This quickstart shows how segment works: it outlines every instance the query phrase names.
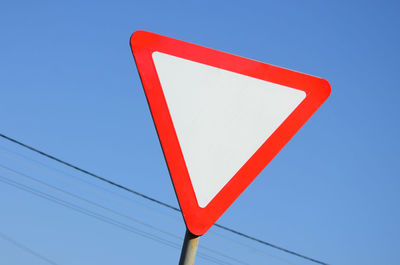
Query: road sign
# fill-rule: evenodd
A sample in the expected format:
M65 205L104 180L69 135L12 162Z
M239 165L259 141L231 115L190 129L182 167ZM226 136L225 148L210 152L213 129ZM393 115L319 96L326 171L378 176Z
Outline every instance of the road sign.
M131 36L131 46L160 141L186 225L190 232L196 235L203 235L246 188L329 96L331 87L326 80L204 47L148 32L138 31Z

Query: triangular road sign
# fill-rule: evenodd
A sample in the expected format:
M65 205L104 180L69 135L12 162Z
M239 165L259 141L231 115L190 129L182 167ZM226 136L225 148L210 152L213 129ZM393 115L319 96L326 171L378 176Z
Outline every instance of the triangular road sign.
M131 46L161 144L187 228L195 235L201 235L206 232L321 105L330 94L330 85L326 80L211 49L148 32L138 31L132 35Z

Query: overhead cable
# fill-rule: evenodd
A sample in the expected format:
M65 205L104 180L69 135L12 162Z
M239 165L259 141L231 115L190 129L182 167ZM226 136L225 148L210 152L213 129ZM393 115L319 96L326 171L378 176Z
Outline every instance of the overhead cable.
M18 163L33 169L38 170L49 176L55 177L77 187L86 189L85 191L93 192L104 198L111 199L123 204L127 205L127 199L132 203L132 199L122 196L125 200L117 199L113 197L105 197L105 193L97 191L93 188L98 188L103 191L110 192L114 195L121 196L121 194L110 191L93 183L88 182L76 176L63 171L59 169L53 168L43 163L18 153L2 146L0 148L6 151L29 161L29 163L21 159L17 159L1 151L0 152L0 156ZM221 234L216 231L210 231L209 235L214 235L230 243L234 243L247 248L255 252L255 254L260 255L269 259L275 259L287 264L291 265L295 264L275 255L268 254L264 251L260 250L242 242L240 242ZM166 221L177 224L182 224L175 218L170 220L168 215L168 217L153 210L151 211L149 207L141 203L137 202L142 206L146 206L147 213L150 213L158 218L161 217ZM35 182L39 180L0 164L0 166L11 173L28 179ZM69 192L59 188L54 187L44 182L40 181L38 182L49 188L56 190L80 200L79 198ZM213 252L242 264L246 263L234 258L222 252L212 249ZM126 218L138 223L142 224L141 221L132 220L131 217L114 210L110 209L110 212ZM90 186L93 190L88 189L79 183L74 183L78 180ZM211 250L207 247L201 245L199 249ZM61 173L60 175L52 173L52 170ZM89 203L98 207L94 202L90 201ZM151 226L145 225L158 231L158 229ZM167 234L165 230L160 233ZM36 165L35 164L41 165L44 169ZM135 204L129 203L129 207ZM100 206L104 211L104 206ZM69 177L75 178L71 180ZM176 237L180 239L182 237ZM84 199L84 201L88 201Z
M14 181L4 177L5 176L0 176L0 181L11 186L47 200L70 209L80 213L94 218L98 220L120 228L130 232L144 237L155 241L162 244L178 249L180 248L179 244L144 231L131 226L101 214L92 211L79 206L43 192L35 189L23 184ZM199 253L199 257L210 261L216 264L230 264L229 262L223 261L211 256L204 253Z
M16 176L22 177L36 183L38 183L43 186L69 196L73 198L96 207L102 210L106 211L144 226L179 240L183 240L181 237L169 232L149 224L138 219L119 212L110 208L77 195L55 186L44 182L36 178L23 173L5 166L0 163L0 168L1 168ZM207 250L224 257L232 260L241 264L248 265L250 264L233 257L226 253L203 246L201 248Z
M46 262L46 263L54 265L58 265L57 263L44 256L41 254L40 254L29 247L4 234L0 232L0 238L4 239L3 240L7 241L20 249L28 253L29 253L39 259Z
M151 197L127 187L117 183L109 179L100 176L87 170L81 168L51 155L37 149L33 147L23 143L17 140L0 133L0 137L1 137L30 150L37 153L50 159L58 162L99 180L131 193L173 210L180 212L180 209L176 207ZM326 263L296 252L290 250L265 241L246 234L238 231L234 229L215 223L214 226L237 235L259 243L276 249L287 253L310 261L318 264L325 265L329 265Z

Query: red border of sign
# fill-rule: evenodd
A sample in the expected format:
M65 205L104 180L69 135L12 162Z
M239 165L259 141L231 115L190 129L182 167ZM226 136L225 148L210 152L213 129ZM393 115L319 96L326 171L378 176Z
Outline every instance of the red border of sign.
M247 187L329 96L331 91L329 83L323 79L271 65L208 48L145 31L137 31L132 36L130 41L132 50L160 141L186 225L190 232L196 235L201 235L205 233ZM260 148L223 188L205 208L199 207L196 198L177 136L163 92L151 54L156 51L237 73L301 90L306 93L306 97L302 102Z

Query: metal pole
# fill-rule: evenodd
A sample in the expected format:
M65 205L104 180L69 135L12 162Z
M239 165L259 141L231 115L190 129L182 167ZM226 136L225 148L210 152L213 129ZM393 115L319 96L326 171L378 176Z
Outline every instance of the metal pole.
M199 236L197 236L193 234L188 230L186 230L186 232L183 244L180 258L179 265L193 265L195 260L197 248L198 246Z

